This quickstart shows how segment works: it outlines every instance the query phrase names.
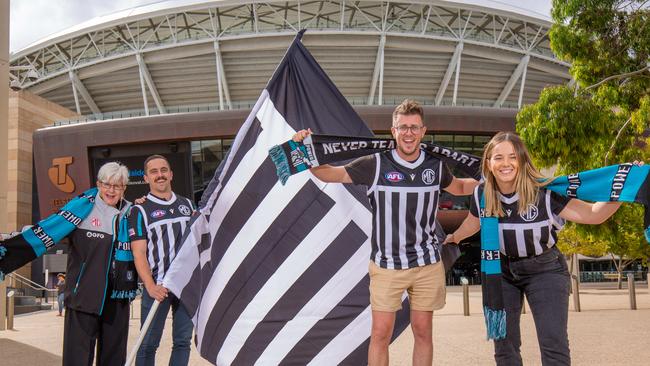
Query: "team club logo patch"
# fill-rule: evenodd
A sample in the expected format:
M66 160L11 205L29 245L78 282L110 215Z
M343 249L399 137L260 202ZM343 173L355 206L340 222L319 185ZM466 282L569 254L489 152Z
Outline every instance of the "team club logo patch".
M151 217L155 219L160 218L166 215L166 212L163 210L154 210L150 215Z
M424 184L431 185L435 180L435 172L431 169L425 169L422 173L422 180Z
M405 177L404 174L394 171L393 172L389 172L384 175L387 180L391 182L398 182L403 181Z
M529 222L533 221L534 220L538 217L538 209L535 205L531 204L529 204L525 213L520 214L520 216L524 221Z
M101 223L99 219L95 217L91 219L91 225L95 227L101 227Z
M191 209L185 205L180 205L178 208L181 214L187 216L191 215Z

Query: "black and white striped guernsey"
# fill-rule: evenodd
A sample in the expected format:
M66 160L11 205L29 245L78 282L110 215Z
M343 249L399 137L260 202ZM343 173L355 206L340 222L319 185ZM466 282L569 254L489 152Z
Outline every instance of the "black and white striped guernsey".
M435 218L437 213L440 190L448 186L453 178L446 165L438 159L422 152L414 162L405 161L398 155L396 149L358 159L347 165L346 170L354 183L368 185L368 196L372 209L373 215L371 260L381 267L391 269L404 269L422 266L440 261L440 254L435 245L437 239L435 235Z
M509 195L500 195L503 210L506 216L499 218L499 232L500 252L509 257L528 257L540 254L557 243L557 235L564 225L564 220L558 216L571 199L560 195L552 191L541 188L539 191L536 205L531 204L523 215L518 213L518 203L519 197L517 193ZM484 185L482 184L475 188L469 211L476 217L479 217L480 198Z
M164 276L180 247L182 234L194 210L192 202L185 197L177 196L173 192L170 200L166 201L150 193L146 196L146 201L140 205L134 205L129 218L129 234L131 241L138 240L147 240L147 257L151 270L153 279L157 283L161 283Z

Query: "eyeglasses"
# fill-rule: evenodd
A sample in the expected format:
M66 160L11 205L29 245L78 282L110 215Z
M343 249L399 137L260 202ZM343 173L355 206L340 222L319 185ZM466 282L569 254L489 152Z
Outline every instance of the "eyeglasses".
M414 134L416 134L420 132L424 127L425 126L419 126L415 125L411 126L402 125L398 126L394 126L393 128L395 128L398 132L403 134L408 132L409 131Z
M111 184L107 182L99 182L101 186L102 187L107 190L111 190L112 189L117 192L122 191L126 188L124 187L126 186L122 185Z

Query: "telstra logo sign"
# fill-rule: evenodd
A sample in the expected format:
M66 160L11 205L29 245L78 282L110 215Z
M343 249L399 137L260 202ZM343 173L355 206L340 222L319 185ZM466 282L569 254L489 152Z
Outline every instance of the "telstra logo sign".
M53 185L58 189L63 192L68 193L72 193L75 189L75 184L71 176L69 176L67 170L68 166L73 163L73 158L74 157L70 156L55 158L52 161L52 166L48 170L48 176Z

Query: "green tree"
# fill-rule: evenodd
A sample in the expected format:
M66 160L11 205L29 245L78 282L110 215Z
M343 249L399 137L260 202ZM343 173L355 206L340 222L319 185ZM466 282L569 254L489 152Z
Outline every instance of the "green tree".
M526 143L537 166L542 168L556 165L558 174L566 174L610 164L638 160L648 161L650 155L646 147L650 133L650 10L647 0L553 0L552 15L554 22L550 32L551 46L557 57L571 64L570 73L575 81L572 86L558 86L544 89L537 103L522 108L517 117L517 130ZM569 241L565 250L586 250L585 246L607 244L608 251L627 259L617 263L620 272L628 260L635 258L648 258L647 243L640 244L638 240L643 230L640 208L627 207L621 209L608 223L599 227L575 225L575 234L570 231L565 236L578 235ZM632 215L637 215L638 220L632 220Z
M608 251L608 247L606 242L600 241L593 235L583 235L579 231L579 229L576 224L570 222L565 225L563 230L559 232L557 246L565 256L569 258L569 271L572 277L577 277L580 273L573 273L576 268L575 263L577 259L577 254L581 254L592 257L600 257L605 255Z
M558 248L567 256L575 254L581 254L592 257L600 257L606 255L608 252L608 247L607 242L600 240L595 236L588 233L581 232L577 224L571 223L567 223L558 236Z
M597 236L598 240L604 242L607 246L608 250L611 254L618 273L617 279L619 290L622 286L622 274L626 267L636 260L641 259L646 263L650 255L650 246L646 240L642 231L643 225L643 208L638 205L624 204L614 216L606 222L600 226L601 235Z
M541 94L538 102L523 108L517 116L517 129L533 153L536 163L543 168L558 164L560 174L601 166L605 163L626 161L647 156L642 151L645 146L650 115L650 10L645 1L599 0L553 0L552 14L554 22L550 32L551 46L558 58L571 63L570 73L575 81L574 87L562 86L546 88Z

